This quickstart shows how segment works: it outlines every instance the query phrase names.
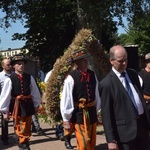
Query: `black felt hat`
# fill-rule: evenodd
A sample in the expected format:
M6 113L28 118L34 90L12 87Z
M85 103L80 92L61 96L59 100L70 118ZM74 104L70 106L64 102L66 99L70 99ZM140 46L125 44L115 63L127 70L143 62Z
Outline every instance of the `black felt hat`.
M145 58L144 62L150 62L150 53L147 53L145 56Z
M73 54L72 52L73 57L73 61L74 61L85 58L89 57L91 55L84 49L80 49L78 50L74 50Z
M14 55L11 59L11 64L12 66L15 62L19 61L23 61L25 65L27 62L27 60L24 55L18 54L16 55Z

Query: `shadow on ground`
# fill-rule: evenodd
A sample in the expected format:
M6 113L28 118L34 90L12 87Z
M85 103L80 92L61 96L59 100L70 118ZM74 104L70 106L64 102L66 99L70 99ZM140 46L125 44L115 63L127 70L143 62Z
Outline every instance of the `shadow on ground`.
M6 150L6 149L14 146L17 145L17 140L15 136L15 134L9 134L9 145L3 145L1 139L0 142L0 150Z
M100 144L95 147L95 150L108 150L108 147L106 143L102 144Z
M35 140L31 140L30 143L32 145L38 144L41 143L41 144L43 143L47 145L48 144L49 144L54 141L60 141L55 135L56 128L43 128L43 134L41 135L35 134L37 133L32 133L32 135L34 139ZM9 145L5 146L2 143L0 139L0 150L5 150L9 149L14 146L17 146L18 144L14 133L13 132L13 129L11 129L12 131L10 134L9 132ZM107 145L105 142L104 144L100 144L96 146L95 150L108 150ZM97 134L102 135L104 134L104 131L100 129L101 130L98 130ZM72 138L75 138L75 136L73 133ZM13 127L11 126L10 126L11 128Z

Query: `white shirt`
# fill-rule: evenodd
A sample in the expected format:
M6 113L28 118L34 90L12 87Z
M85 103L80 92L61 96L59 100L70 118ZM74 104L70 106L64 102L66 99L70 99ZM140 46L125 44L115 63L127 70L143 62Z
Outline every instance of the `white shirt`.
M0 72L0 94L1 92L4 84L4 80L10 76L12 74L7 74L4 70Z
M2 89L0 97L0 111L6 113L9 111L9 106L11 98L12 82L10 78L6 78L8 79L5 79L3 88ZM29 94L31 94L34 105L34 107L38 107L40 105L41 101L41 96L39 90L35 81L33 77L31 75L31 81L30 88L29 86L31 93Z
M52 70L50 70L46 75L44 81L46 84L52 72Z
M45 75L43 71L41 69L38 73L38 78L39 78L41 82L44 82Z
M64 122L65 121L69 121L71 119L74 108L73 94L72 96L74 85L74 81L71 75L68 75L64 82L63 90L62 92L62 96L60 102L60 106L61 114ZM101 101L99 94L98 87L98 82L96 77L95 75L96 81L95 96L96 104L97 114L99 109L100 109Z
M127 81L128 79L129 84L133 94L135 101L136 104L138 109L138 113L139 115L144 113L144 111L142 103L139 96L132 83L126 71L125 70L126 74L125 74ZM125 84L124 79L118 71L113 68L112 69L119 79L125 88Z

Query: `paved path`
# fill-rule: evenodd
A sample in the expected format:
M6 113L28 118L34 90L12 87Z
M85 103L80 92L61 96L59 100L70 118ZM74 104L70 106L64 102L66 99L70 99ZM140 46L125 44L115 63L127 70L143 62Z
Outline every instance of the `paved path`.
M64 142L57 139L55 135L55 128L53 128L48 124L42 123L41 121L41 126L44 132L44 134L42 135L38 135L34 133L33 132L31 138L30 142L30 146L31 150L66 150L65 145L64 147ZM10 121L9 124L9 143L11 143L7 146L3 146L2 142L0 140L0 150L18 150L18 147L15 140L14 135L12 121ZM103 134L103 130L102 132L101 128L97 134L97 139L96 146L95 150L107 150L107 147L105 137ZM76 145L76 140L74 134L73 137L71 140L72 146L74 146L74 150ZM0 130L0 134L1 136L1 132Z

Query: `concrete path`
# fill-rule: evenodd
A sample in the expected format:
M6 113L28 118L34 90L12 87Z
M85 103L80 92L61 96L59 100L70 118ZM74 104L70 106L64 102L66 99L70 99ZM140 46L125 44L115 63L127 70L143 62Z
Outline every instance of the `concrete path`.
M30 142L30 146L31 150L66 150L65 145L64 147L64 142L57 139L55 135L55 128L53 128L48 124L47 124L40 122L42 130L43 128L44 134L42 135L38 135L34 133L33 132L31 138ZM9 144L8 146L4 146L0 140L0 150L18 150L18 147L14 137L13 126L12 121L10 121L9 124ZM107 150L107 147L105 137L103 133L103 129L102 131L100 127L98 127L97 139L96 146L95 150ZM71 140L72 146L74 146L74 150L76 145L76 140L74 134L73 137ZM0 130L0 134L1 136L1 132Z

